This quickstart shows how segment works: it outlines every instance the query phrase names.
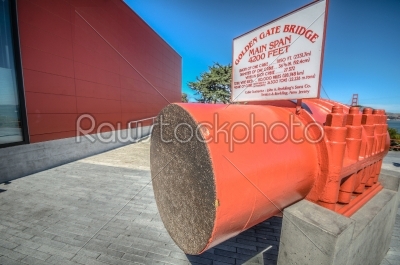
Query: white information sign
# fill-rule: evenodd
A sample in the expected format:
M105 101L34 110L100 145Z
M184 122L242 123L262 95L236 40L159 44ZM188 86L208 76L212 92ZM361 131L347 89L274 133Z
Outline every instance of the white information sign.
M233 44L233 61L232 66L233 76L231 101L236 102L270 100L313 98L319 97L325 35L327 4L327 0L319 0L311 3L293 12L234 39Z

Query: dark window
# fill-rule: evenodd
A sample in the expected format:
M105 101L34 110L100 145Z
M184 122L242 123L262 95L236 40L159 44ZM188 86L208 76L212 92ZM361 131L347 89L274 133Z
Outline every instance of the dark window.
M15 0L0 0L0 147L8 146L14 144L27 142L26 118L24 98L22 83L21 68L19 51L18 34L16 23Z

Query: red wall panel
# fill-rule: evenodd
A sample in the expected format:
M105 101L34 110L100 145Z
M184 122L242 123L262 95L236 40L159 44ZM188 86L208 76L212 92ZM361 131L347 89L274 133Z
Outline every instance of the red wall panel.
M76 126L77 114L62 114L58 113L56 114L38 113L36 114L28 114L28 118L30 119L29 127L31 135L48 134L52 133L56 133L75 130Z
M29 112L37 114L42 113L53 114L66 113L77 114L77 104L75 96L64 95L50 94L36 93L27 91L25 94L27 108L31 111Z
M76 95L75 80L72 78L41 72L24 68L24 86L25 92L31 91L32 92L44 93L66 95Z
M74 64L75 74L75 78L81 80L83 80L95 83L103 84L116 87L120 87L119 76L119 74L113 72L107 71L97 67L75 61Z
M107 85L81 80L76 79L75 82L76 92L77 96L81 97L94 98L108 99L115 100L120 100L121 97L120 92L120 88L118 87L111 87Z
M107 113L121 113L121 101L119 100L100 99L94 98L90 98L78 97L77 100L77 105L78 113L82 114Z
M73 137L76 131L76 122L81 114L91 114L96 122L93 133L112 130L107 126L101 126L102 123L110 123L116 128L119 123L121 129L127 128L128 122L154 116L169 103L181 101L181 57L166 43L138 16L122 0L18 0L18 13L21 49L29 129L31 142L36 142Z
M22 0L18 0L18 19L49 33L56 35L65 39L71 40L72 35L71 18L71 12L72 7L64 4L66 3L60 0L50 1ZM61 14L53 13L55 7L61 9L65 9L65 13L64 17L59 15ZM70 15L68 16L67 11Z
M74 130L72 131L54 132L55 133L39 134L31 135L30 138L31 142L33 143L59 139L72 137L76 136L76 131Z
M22 45L39 50L62 57L70 59L73 59L72 41L58 36L51 33L51 38L48 37L50 33L28 23L24 22L19 22L19 33L25 37L21 41L21 45Z
M32 48L28 46L21 45L21 50L23 66L24 69L34 70L50 74L52 74L74 78L74 62L70 59L58 56L47 52Z

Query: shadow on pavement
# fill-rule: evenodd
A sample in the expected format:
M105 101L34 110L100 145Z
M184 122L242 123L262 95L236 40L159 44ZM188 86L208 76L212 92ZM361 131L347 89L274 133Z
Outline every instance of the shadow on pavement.
M281 228L282 224L282 218L278 217L273 217L265 221L216 246L197 256L187 255L188 260L193 264L249 264L259 264L268 265L277 264Z

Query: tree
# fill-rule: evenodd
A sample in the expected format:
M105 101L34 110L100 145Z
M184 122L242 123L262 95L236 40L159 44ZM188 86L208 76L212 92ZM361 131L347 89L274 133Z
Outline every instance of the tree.
M184 103L187 103L188 101L188 95L186 93L182 93L181 97L181 101Z
M396 129L394 128L388 128L388 132L389 132L390 139L400 139L400 135Z
M203 103L216 103L220 102L225 103L230 103L230 93L232 74L232 66L229 64L225 66L215 62L212 66L209 66L209 72L203 72L200 77L196 77L197 81L193 82L189 82L188 85L192 90L196 91L195 94L201 96L197 100Z

